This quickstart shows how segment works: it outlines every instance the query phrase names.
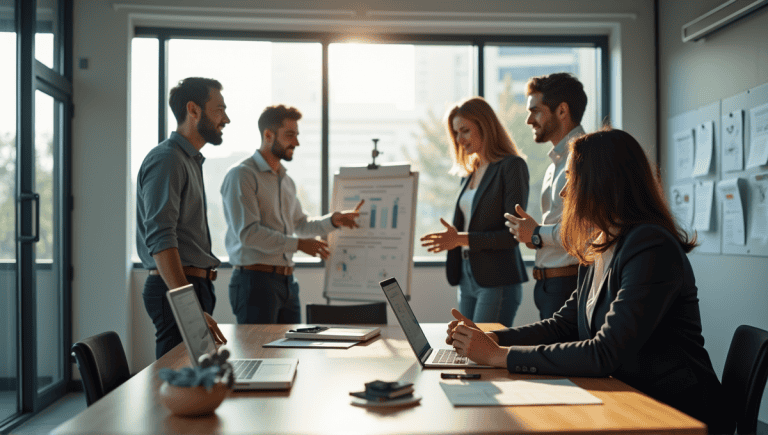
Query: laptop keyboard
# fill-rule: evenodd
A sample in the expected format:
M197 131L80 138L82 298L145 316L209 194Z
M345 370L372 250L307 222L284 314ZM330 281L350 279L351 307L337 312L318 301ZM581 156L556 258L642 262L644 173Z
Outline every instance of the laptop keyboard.
M467 357L458 355L454 350L450 349L440 349L437 354L433 362L433 363L446 364L467 364L468 362Z
M259 360L231 360L230 362L233 367L234 372L236 380L245 380L250 379L259 367L263 361Z

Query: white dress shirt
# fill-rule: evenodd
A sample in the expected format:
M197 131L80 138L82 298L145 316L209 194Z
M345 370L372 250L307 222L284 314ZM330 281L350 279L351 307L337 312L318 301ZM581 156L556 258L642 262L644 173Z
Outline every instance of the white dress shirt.
M227 226L225 241L230 263L235 266L262 264L277 266L294 266L293 255L297 250L299 237L323 236L335 229L331 221L332 214L316 218L308 218L304 212L298 199L295 183L286 173L286 168L282 165L274 172L258 150L252 155L230 168L221 186L224 213Z
M559 232L563 209L563 201L559 194L566 182L565 172L567 159L569 153L568 142L572 138L585 134L584 130L580 124L569 132L548 154L552 162L546 171L542 187L541 205L542 215L541 227L539 234L542 240L542 248L536 250L535 266L539 268L557 268L577 264L577 259L569 255L564 249L561 244Z

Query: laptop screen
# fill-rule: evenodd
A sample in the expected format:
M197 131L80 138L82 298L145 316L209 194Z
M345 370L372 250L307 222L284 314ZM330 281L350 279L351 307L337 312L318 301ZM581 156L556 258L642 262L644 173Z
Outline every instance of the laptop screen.
M406 299L402 290L395 278L391 278L380 283L380 284L410 344L420 360L424 354L431 347L410 306Z
M172 290L167 293L170 304L175 318L193 365L197 366L199 358L204 354L215 350L215 343L211 335L201 308L199 301L192 285L188 285Z

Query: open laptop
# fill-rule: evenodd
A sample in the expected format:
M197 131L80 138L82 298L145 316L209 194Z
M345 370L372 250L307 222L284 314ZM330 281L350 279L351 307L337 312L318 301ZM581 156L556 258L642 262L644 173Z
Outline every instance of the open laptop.
M193 365L198 366L199 357L216 349L215 342L210 332L197 296L192 285L188 284L182 287L168 291L167 296L174 316ZM235 375L234 390L279 389L289 389L292 385L297 371L298 359L294 358L266 358L262 359L228 359L233 367Z
M453 348L433 349L418 322L400 286L394 277L380 282L381 287L385 294L402 328L411 347L424 368L493 368L495 367L476 364L466 357L458 355Z

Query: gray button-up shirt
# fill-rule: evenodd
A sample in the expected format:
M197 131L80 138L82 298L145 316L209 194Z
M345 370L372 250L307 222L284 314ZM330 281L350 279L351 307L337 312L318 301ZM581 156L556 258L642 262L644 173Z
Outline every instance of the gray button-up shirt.
M202 171L204 157L188 140L174 131L170 138L160 143L148 153L141 166L137 179L137 246L139 256L145 269L157 269L153 255L170 248L178 248L182 266L192 266L200 268L217 267L221 262L211 253L211 241L207 218L207 210Z
M539 268L557 268L577 264L578 260L567 253L562 246L559 232L563 209L563 201L559 194L566 182L565 167L569 153L568 143L570 139L585 134L584 128L580 125L569 132L548 154L552 162L546 171L542 187L541 205L542 211L541 229L539 233L542 239L542 248L536 250L535 266Z
M317 218L308 218L303 211L298 199L295 183L286 173L286 168L282 165L274 172L258 150L251 157L246 158L230 168L221 186L225 219L228 227L225 238L225 243L230 263L236 266L259 264L278 266L294 266L293 255L297 250L299 237L294 234L304 237L324 235L335 229L331 222L331 214Z

